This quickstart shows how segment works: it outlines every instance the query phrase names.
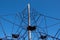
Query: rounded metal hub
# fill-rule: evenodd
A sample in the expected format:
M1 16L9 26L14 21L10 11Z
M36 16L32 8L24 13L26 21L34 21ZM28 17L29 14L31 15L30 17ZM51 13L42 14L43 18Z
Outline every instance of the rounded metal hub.
M27 29L28 30L32 31L36 30L36 26L28 26Z

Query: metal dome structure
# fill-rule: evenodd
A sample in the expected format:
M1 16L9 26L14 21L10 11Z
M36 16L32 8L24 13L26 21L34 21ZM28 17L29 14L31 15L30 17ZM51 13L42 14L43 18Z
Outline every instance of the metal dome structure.
M18 13L15 14L9 14L9 15L0 15L0 33L1 35L0 35L0 40L60 40L60 29L59 29L60 28L59 25L60 25L60 19L54 18L49 16L43 15L43 14L36 11L35 9L32 8L32 9L30 8L30 3L28 3L27 7L25 9L23 9L23 11L20 13L19 11ZM31 10L30 9L31 9ZM54 32L55 31L55 32Z

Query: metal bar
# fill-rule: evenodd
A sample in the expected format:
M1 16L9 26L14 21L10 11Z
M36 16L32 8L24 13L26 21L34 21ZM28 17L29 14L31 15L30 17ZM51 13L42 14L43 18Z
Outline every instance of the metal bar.
M28 3L28 26L30 26L30 3ZM28 40L31 40L31 32L32 31L28 30Z

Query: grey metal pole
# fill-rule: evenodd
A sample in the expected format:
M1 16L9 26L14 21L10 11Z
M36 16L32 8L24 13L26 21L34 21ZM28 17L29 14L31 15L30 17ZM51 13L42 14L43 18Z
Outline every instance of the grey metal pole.
M30 3L28 3L28 26L30 26ZM28 40L32 40L31 34L31 30L28 30Z

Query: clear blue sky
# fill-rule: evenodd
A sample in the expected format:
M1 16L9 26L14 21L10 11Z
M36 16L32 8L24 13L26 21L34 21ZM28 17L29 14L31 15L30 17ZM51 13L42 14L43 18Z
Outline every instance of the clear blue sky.
M56 17L60 18L59 17L59 15L58 14L60 13L59 9L60 11L60 0L30 0L31 6L32 8L36 8L38 11L50 16ZM0 13L17 13L15 12L21 11L25 8L28 2L28 0L0 0ZM58 15L58 16L57 16L57 15Z
M33 8L36 9L38 12L41 12L43 14L48 16L55 17L55 18L59 18L60 19L60 0L0 0L0 15L5 15L5 14L14 14L14 13L21 12L26 7L29 1L31 3L31 8ZM51 29L50 31L52 31ZM56 29L57 27L55 28ZM50 21L51 22L51 21ZM58 28L59 28L59 27ZM52 29L52 28L51 28ZM53 34L54 34L54 33Z

